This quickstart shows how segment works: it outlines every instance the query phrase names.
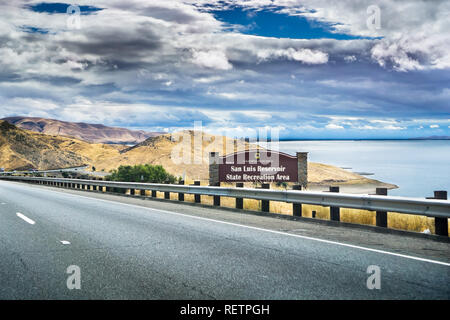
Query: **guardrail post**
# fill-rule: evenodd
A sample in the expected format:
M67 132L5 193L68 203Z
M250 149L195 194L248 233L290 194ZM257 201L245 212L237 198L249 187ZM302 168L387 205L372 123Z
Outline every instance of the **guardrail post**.
M376 226L381 227L387 228L387 212L383 211L376 211ZM376 188L376 195L380 195L387 196L388 192L387 188Z
M261 211L266 212L270 212L270 201L268 200L261 200ZM262 184L262 189L270 189L270 184L266 183Z
M169 191L165 191L164 194L164 199L169 200L170 200L170 192Z
M140 196L144 196L145 198L146 194L146 190L141 189L140 192Z
M201 203L201 196L200 194L196 194L195 193L194 198L195 203ZM200 186L200 181L194 181L194 185L196 186Z
M300 203L293 203L293 216L296 216L301 217L302 215L302 204ZM294 185L293 188L293 190L298 190L298 191L302 189L302 186L300 185Z
M117 192L121 194L125 194L127 190L128 189L122 188L115 188L115 192Z
M447 218L435 217L435 234L438 235L444 236L448 236L448 220ZM447 191L434 191L434 199L447 200Z
M130 195L134 196L135 194L135 189L131 188L130 191Z
M340 208L338 207L330 207L330 220L335 221L340 221ZM329 192L332 192L339 193L340 188L338 187L333 186L329 188Z
M243 209L243 198L236 198L235 200L236 206L235 204L236 209ZM236 183L236 188L242 188L244 187L244 183L240 182L238 183Z
M213 205L216 206L220 206L221 204L221 197L219 196L213 196ZM220 188L220 182L218 182L211 185L212 186L219 186Z
M180 201L184 201L184 193L178 193L178 200ZM184 183L184 180L180 180L179 183L179 185L184 185L185 181Z

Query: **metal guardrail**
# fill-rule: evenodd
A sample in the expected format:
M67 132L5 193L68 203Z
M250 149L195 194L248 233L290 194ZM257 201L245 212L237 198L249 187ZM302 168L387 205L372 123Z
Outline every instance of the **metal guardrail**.
M22 174L36 174L49 173L70 172L75 172L79 170L81 170L80 171L84 169L89 168L89 166L80 166L76 167L73 167L57 169L41 170L36 170L8 171L0 171L0 177L1 175Z
M147 190L165 192L223 197L242 198L270 201L277 201L298 204L303 204L318 205L326 207L340 207L374 211L393 212L427 216L437 218L450 218L450 200L442 200L389 196L367 195L348 194L328 192L319 192L288 190L276 190L241 188L232 188L205 186L160 184L125 182L56 178L25 177L19 176L9 176L7 177L0 177L3 180L11 180L42 183L71 184L84 185L100 187L141 190Z

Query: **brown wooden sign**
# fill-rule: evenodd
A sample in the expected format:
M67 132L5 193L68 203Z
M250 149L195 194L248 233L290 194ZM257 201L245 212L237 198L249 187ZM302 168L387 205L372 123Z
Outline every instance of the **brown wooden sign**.
M218 172L218 182L298 182L298 158L281 152L266 150L248 150L217 158Z

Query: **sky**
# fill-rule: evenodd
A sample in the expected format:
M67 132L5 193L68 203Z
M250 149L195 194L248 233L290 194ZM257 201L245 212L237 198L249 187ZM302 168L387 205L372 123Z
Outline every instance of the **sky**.
M238 137L252 135L258 127L278 131L280 138L321 139L359 139L406 138L450 135L450 1L399 0L395 1L311 0L112 0L53 2L14 0L0 0L0 118L19 115L41 117L155 131L175 131L193 127L195 121L201 121L207 131Z

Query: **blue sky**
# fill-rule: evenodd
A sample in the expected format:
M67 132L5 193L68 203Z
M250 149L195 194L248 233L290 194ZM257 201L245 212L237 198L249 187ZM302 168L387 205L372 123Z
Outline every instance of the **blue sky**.
M357 39L361 39L364 37L335 32L334 24L310 20L304 17L298 16L292 16L286 13L277 12L282 8L273 8L260 10L246 9L242 7L233 7L226 10L215 10L211 11L218 20L227 24L231 30L245 34L267 37L298 39L317 39L326 38L344 40Z
M236 136L252 135L259 127L279 130L281 138L331 139L398 138L450 135L450 45L448 16L450 5L448 1L428 2L291 0L273 2L269 0L215 0L153 1L135 0L131 2L116 0L78 1L80 15L66 13L69 3L15 0L0 5L0 118L17 115L45 117L156 131L175 131L193 127L195 121L202 121L204 128L212 132ZM381 21L378 29L371 18L373 4L379 9Z
M39 2L37 3L32 3L25 6L25 8L35 12L41 13L56 14L67 13L67 10L71 3L59 3ZM98 11L103 10L94 6L86 5L83 5L78 6L80 10L80 14L89 14Z

